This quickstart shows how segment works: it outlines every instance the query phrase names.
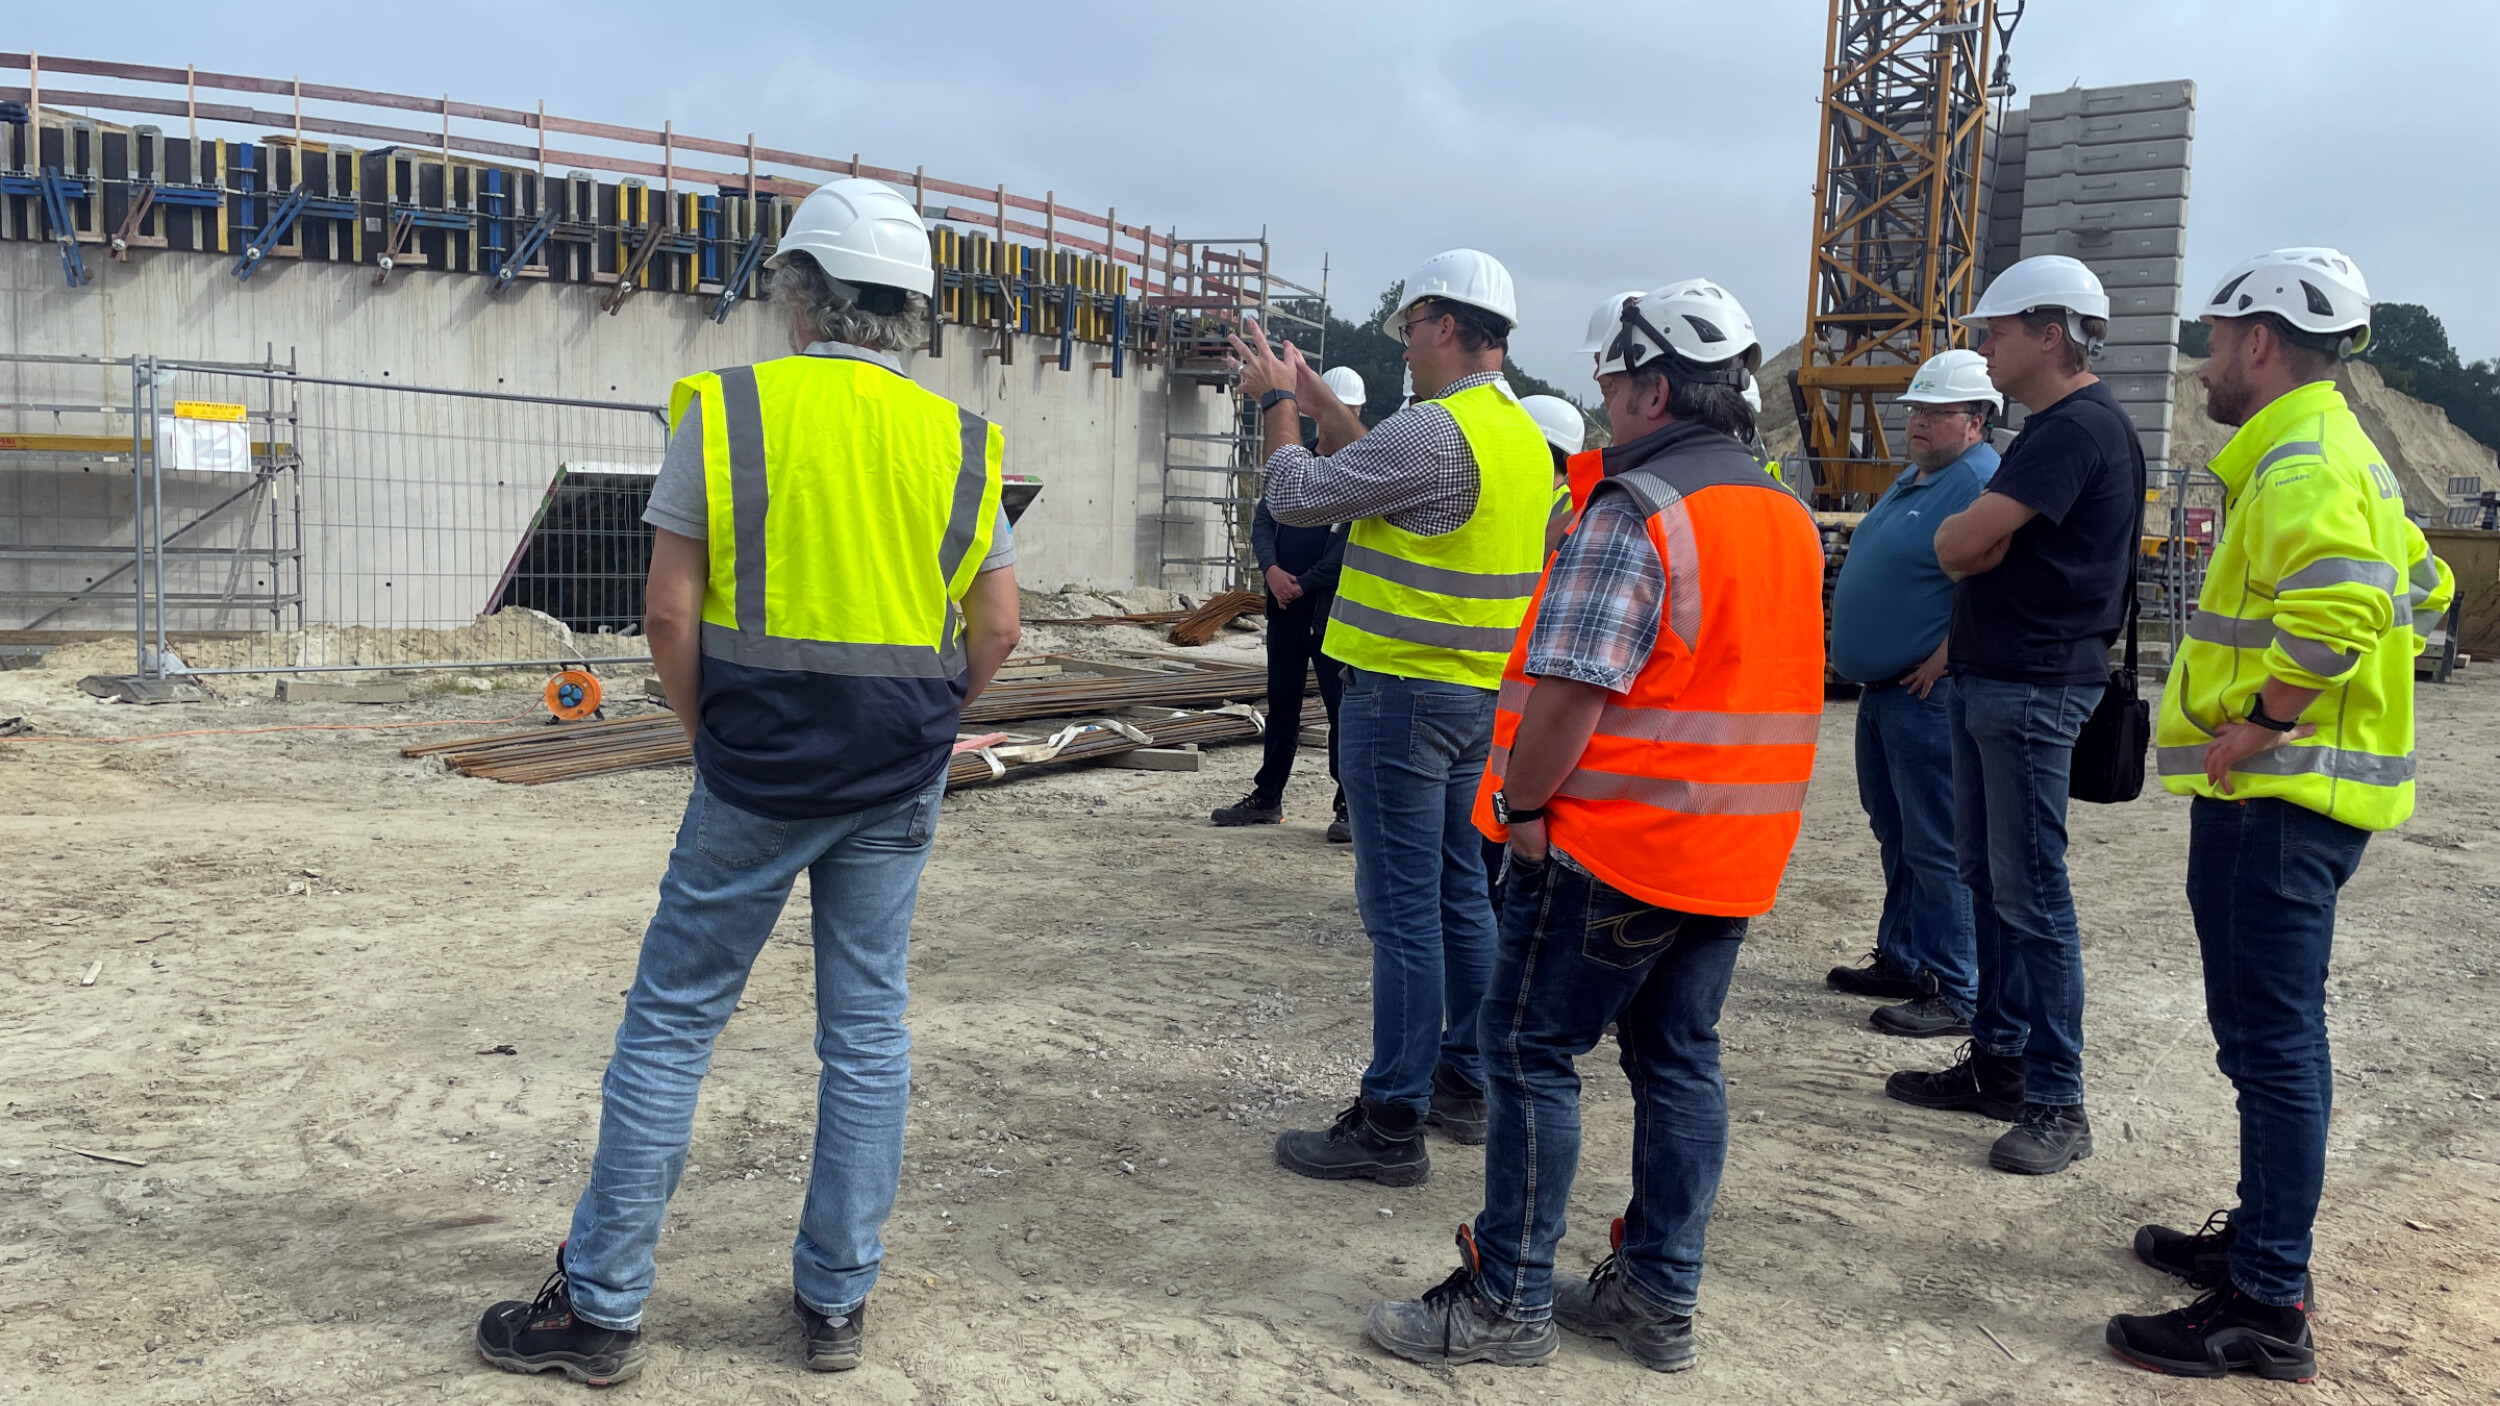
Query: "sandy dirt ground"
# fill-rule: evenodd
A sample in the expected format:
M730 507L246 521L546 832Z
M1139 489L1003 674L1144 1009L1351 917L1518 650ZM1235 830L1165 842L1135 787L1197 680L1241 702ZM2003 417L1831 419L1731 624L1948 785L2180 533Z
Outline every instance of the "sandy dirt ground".
M1307 763L1284 827L1215 832L1203 816L1245 789L1252 751L1220 751L1197 776L1097 770L950 797L920 906L914 954L915 1088L906 1175L862 1370L833 1379L800 1370L786 1274L816 1088L804 886L721 1042L661 1251L647 1373L617 1396L684 1403L1373 1402L2489 1402L2500 1398L2500 1034L2500 669L2423 693L2423 813L2373 846L2346 896L2332 1006L2340 1093L2315 1271L2324 1376L2315 1388L2176 1382L2117 1365L2100 1345L2104 1316L2185 1301L2126 1251L2139 1221L2191 1224L2231 1198L2236 1137L2230 1092L2213 1068L2182 888L2186 803L2163 796L2075 815L2097 1156L2064 1176L2022 1181L1985 1168L1994 1125L1886 1102L1881 1076L1945 1060L1950 1044L1885 1039L1821 975L1868 946L1881 892L1850 769L1851 705L1831 706L1803 843L1777 910L1753 928L1723 1023L1735 1130L1703 1291L1700 1368L1664 1379L1579 1339L1541 1369L1433 1371L1386 1357L1360 1336L1368 1303L1430 1288L1452 1264L1451 1231L1479 1205L1481 1158L1436 1139L1431 1183L1406 1192L1298 1181L1271 1164L1274 1132L1324 1122L1348 1097L1367 1052L1367 958L1344 849L1325 846L1326 784ZM0 739L0 1402L529 1402L577 1399L581 1387L484 1368L469 1335L485 1302L534 1292L566 1223L595 1137L596 1088L689 776L679 769L528 790L461 778L396 754L413 731L268 732L94 747ZM518 689L376 709L238 701L147 709L94 704L34 670L0 675L0 710L61 734L510 716L529 707ZM1607 1045L1584 1063L1589 1136L1562 1263L1590 1265L1628 1190L1626 1086Z

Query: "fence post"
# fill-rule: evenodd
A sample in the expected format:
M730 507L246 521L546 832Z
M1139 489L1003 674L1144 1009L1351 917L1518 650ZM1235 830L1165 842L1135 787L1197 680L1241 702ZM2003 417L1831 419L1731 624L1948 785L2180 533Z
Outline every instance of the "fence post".
M155 618L155 654L144 671L149 677L162 677L166 644L166 599L163 575L164 545L162 478L162 384L151 357L150 392L150 415L155 442L149 459L150 469L149 477L151 504L152 589L156 599Z
M131 411L133 422L132 486L133 496L132 576L133 580L134 672L145 673L146 657L145 487L142 466L149 436L153 428L148 419L142 394L144 379L142 356L134 352L131 357Z

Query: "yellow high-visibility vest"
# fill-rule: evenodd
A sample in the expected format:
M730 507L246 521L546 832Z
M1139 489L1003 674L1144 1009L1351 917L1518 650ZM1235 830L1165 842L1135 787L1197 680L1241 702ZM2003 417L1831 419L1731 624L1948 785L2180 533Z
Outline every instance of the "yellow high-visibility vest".
M1358 519L1351 526L1325 650L1352 667L1392 675L1496 689L1513 640L1542 574L1544 530L1553 502L1551 453L1536 424L1505 389L1488 383L1437 401L1454 419L1479 468L1477 505L1466 522L1451 532L1430 536L1407 532L1380 518Z
M1002 493L1003 436L997 427L881 365L859 359L801 355L686 377L670 393L671 432L700 397L709 530L709 570L700 626L702 654L755 668L862 677L953 680L964 671L959 605L989 552Z
M2243 720L2268 678L2323 691L2300 717L2317 732L2248 758L2230 773L2234 800L2274 796L2367 831L2393 828L2412 814L2415 788L2414 661L2454 592L2454 579L2407 515L2396 481L2333 382L2300 386L2250 419L2208 466L2228 492L2225 523L2207 568L2199 606L2175 652L2157 727L2158 767L2165 788L2182 795L2217 796L2204 771L2205 746L2224 722Z

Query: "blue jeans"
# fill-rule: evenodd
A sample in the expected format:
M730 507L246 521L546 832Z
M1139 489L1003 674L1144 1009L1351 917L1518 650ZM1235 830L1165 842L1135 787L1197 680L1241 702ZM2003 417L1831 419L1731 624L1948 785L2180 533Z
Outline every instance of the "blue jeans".
M1966 1021L1976 1010L1976 954L1970 890L1957 872L1949 706L1955 681L1940 678L1923 700L1906 686L1868 686L1861 694L1857 710L1856 767L1861 802L1877 841L1886 888L1875 945L1887 964L1912 975Z
M1488 690L1349 668L1339 711L1344 734L1338 757L1353 839L1357 904L1373 947L1373 1057L1360 1082L1364 1097L1425 1113L1437 1064L1445 1082L1471 1091L1483 1087L1483 1069L1477 1046L1477 1017L1489 977L1494 935L1480 838L1470 819L1490 744L1496 694Z
M2315 1214L2321 1194L2333 1088L2324 1001L2338 893L2360 862L2369 833L2281 800L2263 797L2241 803L2201 797L2193 801L2187 890L2201 950L2208 1017L2218 1045L2217 1064L2238 1091L2242 1172L2228 1270L2235 1285L2260 1302L2287 1306L2305 1298Z
M859 1306L876 1281L884 1252L880 1233L898 1191L909 1090L906 969L910 923L943 792L943 775L921 793L874 809L825 819L779 822L733 808L696 780L643 945L603 1088L598 1148L562 1254L574 1309L586 1321L612 1328L636 1329L650 1288L663 1213L685 1166L697 1096L717 1036L726 1024L800 870L810 874L821 1074L814 1155L793 1256L794 1288L810 1307L832 1316Z
M2084 997L2080 939L2066 866L2068 790L2074 741L2105 690L2105 685L2041 686L1959 675L1950 705L1956 848L1961 875L1971 891L1978 972L1977 1004L1972 1021L1974 1043L1992 1055L2026 1059L2026 1100L2051 1105L2082 1104L2081 1020Z
M1634 1097L1632 1193L1619 1254L1626 1280L1647 1300L1689 1315L1697 1302L1706 1230L1726 1158L1728 1119L1717 1026L1747 921L1660 909L1615 890L1555 850L1541 866L1513 864L1504 886L1500 943L1481 1022L1489 1089L1485 1208L1474 1223L1483 1294L1512 1318L1535 1322L1551 1315L1552 1268L1580 1152L1580 1080L1573 1060L1593 1050L1611 1022Z

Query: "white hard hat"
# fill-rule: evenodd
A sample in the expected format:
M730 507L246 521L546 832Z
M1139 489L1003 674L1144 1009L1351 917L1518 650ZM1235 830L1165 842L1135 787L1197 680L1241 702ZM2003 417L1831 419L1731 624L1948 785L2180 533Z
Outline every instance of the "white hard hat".
M2306 247L2274 250L2239 263L2221 282L2201 314L2205 320L2273 313L2302 332L2325 336L2350 335L2340 354L2348 356L2363 350L2369 343L2372 300L2361 271L2350 258L2331 248Z
M1742 390L1743 398L1750 412L1757 418L1761 415L1763 407L1762 397L1756 380L1749 372Z
M1741 389L1761 363L1760 348L1751 317L1730 293L1708 279L1690 279L1662 287L1623 304L1615 333L1599 356L1597 374L1634 371L1662 356L1678 363L1688 378Z
M1975 307L1958 321L1967 326L1984 326L1990 319L2046 309L2061 309L2086 317L2107 319L2110 301L2099 279L2081 261L2065 255L2045 255L2021 259L1992 280Z
M1577 349L1582 353L1600 354L1614 335L1620 323L1620 314L1623 304L1642 297L1642 290L1634 289L1612 295L1591 314L1585 343Z
M1385 328L1391 337L1402 344L1408 339L1405 327L1408 312L1420 301L1431 299L1466 304L1498 315L1513 327L1518 323L1512 278L1504 266L1489 255L1470 249L1457 249L1434 255L1405 280L1401 304Z
M2004 398L1989 377L1986 360L1977 350L1949 349L1929 359L1916 372L1909 388L1896 398L1905 403L1949 404L1985 402L2001 414Z
M1579 453L1584 446L1586 433L1586 419L1578 407L1557 396L1539 394L1520 398L1517 404L1528 413L1550 444L1567 455Z
M925 295L934 292L935 275L926 225L909 198L879 181L855 177L835 180L811 191L794 210L766 267L779 267L798 251L808 254L826 274L845 283L887 286Z
M1366 387L1360 374L1351 367L1339 366L1326 370L1321 379L1339 400L1359 412L1366 402Z

